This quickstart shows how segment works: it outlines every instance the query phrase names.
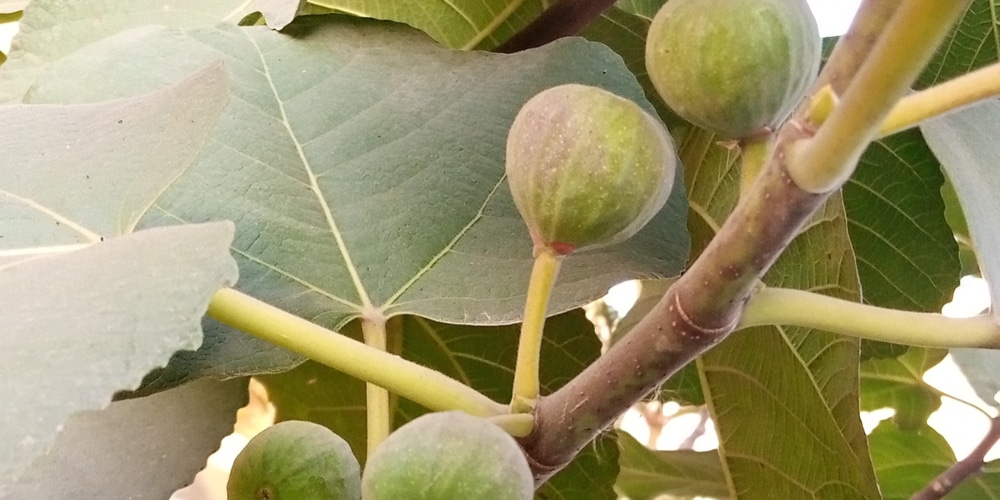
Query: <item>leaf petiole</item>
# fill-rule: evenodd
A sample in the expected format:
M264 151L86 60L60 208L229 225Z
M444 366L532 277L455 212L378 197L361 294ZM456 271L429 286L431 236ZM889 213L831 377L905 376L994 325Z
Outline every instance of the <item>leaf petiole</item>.
M753 295L747 304L738 328L768 325L783 325L807 327L858 337L895 343L928 347L951 347L1000 348L1000 325L995 323L989 314L967 318L951 318L940 314L904 311L873 306L801 290L778 288L764 288Z
M384 388L370 382L366 382L367 456L372 456L378 446L387 438L391 431L392 415L390 405L389 392ZM365 345L381 351L386 351L387 345L386 322L384 318L373 319L363 318L361 322Z
M208 315L225 324L336 369L346 374L382 387L435 411L461 410L474 416L491 417L508 413L507 406L496 402L466 385L439 372L362 343L293 315L283 310L230 288L224 288L215 293L209 304Z
M904 97L898 102L883 122L878 133L883 137L917 125L924 120L950 112L984 99L1000 95L1000 62L985 67Z

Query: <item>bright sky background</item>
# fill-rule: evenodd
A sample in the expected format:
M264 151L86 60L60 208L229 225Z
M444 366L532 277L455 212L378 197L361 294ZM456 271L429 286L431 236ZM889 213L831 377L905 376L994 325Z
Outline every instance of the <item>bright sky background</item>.
M807 0L817 20L821 36L825 37L842 35L846 31L859 5L861 0Z

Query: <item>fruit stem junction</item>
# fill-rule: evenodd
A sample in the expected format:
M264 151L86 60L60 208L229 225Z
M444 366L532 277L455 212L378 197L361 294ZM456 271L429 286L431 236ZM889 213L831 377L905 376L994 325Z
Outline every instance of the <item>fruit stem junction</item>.
M860 156L870 141L876 137L880 124L933 54L952 26L968 5L969 1L906 0L899 6L882 35L848 86L839 103L813 138L791 145L789 149L788 171L794 182L805 191L818 194L830 191L842 185L852 173Z
M530 413L534 408L540 392L539 377L540 353L548 301L564 255L551 248L539 246L535 251L535 259L529 283L524 315L520 336L514 377L513 392L510 408L512 413Z

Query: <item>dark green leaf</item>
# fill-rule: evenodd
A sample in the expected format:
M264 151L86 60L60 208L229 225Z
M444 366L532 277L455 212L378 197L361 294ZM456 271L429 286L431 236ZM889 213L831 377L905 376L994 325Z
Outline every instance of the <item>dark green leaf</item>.
M997 15L998 3L994 0L973 0L969 8L947 39L942 43L941 47L918 79L915 88L923 88L948 80L998 61L1000 57L1000 19Z
M958 285L960 274L957 244L946 220L940 190L944 180L937 162L918 130L911 130L882 139L871 145L864 154L855 173L843 190L844 203L848 219L850 236L857 258L864 300L878 306L925 312L940 312L943 305L951 300L952 293Z
M764 327L737 332L697 360L707 402L718 430L722 455L733 488L744 498L878 498L878 492L868 456L867 443L857 411L859 344L857 339L815 330L787 327ZM857 301L859 294L855 258L847 236L847 221L840 197L835 195L804 228L765 278L768 285L807 289ZM735 151L719 147L711 136L698 131L685 137L680 154L685 163L691 208L693 246L701 249L732 208L738 196L739 177Z
M955 463L956 458L950 446L941 435L926 425L910 430L902 430L891 421L884 421L869 435L872 451L872 456L884 500L904 500L926 487L932 479ZM964 481L945 498L949 500L977 500L989 498L997 498L1000 493L1000 464L992 462L984 467L983 471Z
M867 411L888 407L896 410L894 419L902 429L914 429L924 425L931 413L940 406L940 393L923 381L923 373L940 362L948 354L946 350L911 347L906 353L896 358L882 359L870 359L861 364L861 409Z
M644 446L624 431L618 431L621 470L614 488L619 494L633 500L653 500L663 495L685 498L694 497L707 497L722 500L730 498L729 491L720 457L717 451L698 452L689 450L663 451L654 451Z
M640 16L650 21L662 5L666 3L666 0L618 0L615 5L618 9Z

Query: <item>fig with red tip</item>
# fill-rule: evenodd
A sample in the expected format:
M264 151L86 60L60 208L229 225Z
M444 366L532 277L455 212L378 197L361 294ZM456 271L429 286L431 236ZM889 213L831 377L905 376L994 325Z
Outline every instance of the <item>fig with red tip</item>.
M672 188L677 162L672 140L660 121L631 101L599 88L575 84L567 84L548 89L531 98L518 113L509 132L506 153L506 172L515 203L527 225L536 249L545 248L563 256L574 251L619 243L630 237L645 225L664 205Z

